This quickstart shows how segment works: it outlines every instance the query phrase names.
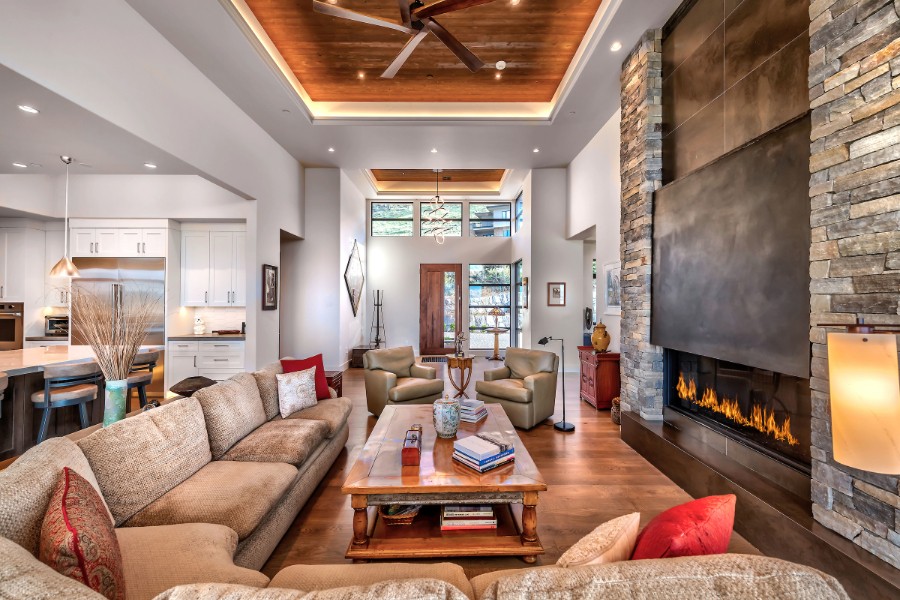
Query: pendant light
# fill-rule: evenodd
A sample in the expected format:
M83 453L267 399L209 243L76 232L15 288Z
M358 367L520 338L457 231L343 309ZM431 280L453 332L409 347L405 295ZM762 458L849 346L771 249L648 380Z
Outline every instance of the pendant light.
M446 219L448 212L444 205L444 202L440 195L439 190L440 169L434 169L436 176L436 192L431 201L430 210L426 216L426 218L429 223L432 234L436 242L440 245L444 243L448 225Z
M68 205L69 179L69 166L72 162L72 158L68 156L59 156L66 167L65 196L64 242L64 255L51 269L49 273L51 277L80 277L79 271L69 257L69 249L68 236L69 228Z

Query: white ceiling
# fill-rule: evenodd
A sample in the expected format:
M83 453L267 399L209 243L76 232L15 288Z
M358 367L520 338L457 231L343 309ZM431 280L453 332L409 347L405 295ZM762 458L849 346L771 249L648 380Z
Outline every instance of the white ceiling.
M135 174L139 173L198 174L197 170L135 136L0 64L0 174L58 174L66 172L59 155L68 155L75 158L69 171L73 174ZM21 103L39 109L39 114L29 114L17 109ZM159 167L154 170L142 166L147 161ZM16 161L30 166L24 169L12 166Z
M383 168L496 168L526 169L567 165L589 141L619 106L621 62L646 29L661 26L682 0L607 0L611 17L603 31L598 31L596 45L553 121L480 122L419 119L393 122L381 121L352 122L310 121L297 95L247 37L223 5L229 0L127 0L137 11L249 115L302 163L309 166L332 166L350 169ZM609 51L614 40L620 42L624 49L616 53ZM527 3L541 0L523 0L520 9L527 9Z

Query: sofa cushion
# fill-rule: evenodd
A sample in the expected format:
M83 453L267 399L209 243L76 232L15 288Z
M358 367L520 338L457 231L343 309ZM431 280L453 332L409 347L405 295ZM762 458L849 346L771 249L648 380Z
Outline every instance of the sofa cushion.
M514 577L522 575L525 571L532 572L540 572L546 570L552 573L561 567L552 565L537 567L528 567L524 565L520 568L506 569L492 571L473 577L470 581L475 598L479 600L485 597L487 590L500 580L509 577Z
M343 587L317 591L303 591L269 587L262 590L245 586L220 584L205 584L177 587L160 594L155 600L394 600L466 600L466 594L447 583L436 579L411 579L399 581L390 581L364 586Z
M256 587L266 587L269 578L259 572L234 565L233 556L239 539L235 531L225 526L206 523L187 523L186 524L140 527L125 527L115 530L122 552L128 600L149 600L168 589L178 585L207 582L239 584Z
M272 363L253 373L264 408L267 421L273 418L279 414L278 384L275 376L284 372L280 361Z
M267 463L286 463L298 466L302 465L315 449L325 440L328 433L328 425L323 421L292 419L285 420L278 419L265 423L236 444L222 457L222 461L251 461Z
M241 540L249 536L266 515L278 502L290 486L297 473L297 469L291 465L282 463L255 463L231 461L215 461L206 465L191 477L143 509L126 522L126 526L149 526L185 523L209 523L225 525L236 531Z
M60 573L98 592L109 600L124 600L126 591L120 549L108 511L98 491L86 480L67 467L58 475L58 481L42 524L39 552L40 560Z
M731 554L722 554L697 557L619 562L570 568L547 567L521 570L516 574L501 578L486 587L478 600L521 600L552 597L561 599L598 598L605 600L632 600L636 598L688 598L699 600L727 598L731 600L757 600L761 598L789 598L795 600L848 600L847 594L833 577L808 567L772 558Z
M393 402L404 402L441 394L444 388L444 381L436 379L426 379L420 378L406 377L398 379L395 387L391 388L388 392L389 399Z
M70 467L100 491L99 486L87 459L77 444L66 438L51 438L27 451L7 468L0 472L0 536L11 540L37 556L41 526L60 473L64 467Z
M734 522L736 495L711 496L685 503L672 508L656 516L639 534L632 556L632 560L727 553Z
M305 359L291 359L285 358L280 361L284 370L285 374L306 370L312 368L314 369L316 394L318 400L326 399L330 397L329 388L324 366L323 354L319 354Z
M202 408L196 397L177 400L98 430L78 441L78 445L85 454L96 477L101 491L118 526L170 490L193 475L211 460L210 450Z
M523 379L527 376L535 374L539 372L555 372L557 363L555 353L545 351L515 348L509 348L506 353L505 364L510 370L513 378L519 379Z
M398 378L411 377L410 367L415 363L415 356L411 346L395 348L372 350L365 353L364 358L368 369L373 370L384 370L395 374Z
M228 380L198 391L192 396L199 401L203 409L213 459L218 460L228 449L266 421L266 415L255 378L250 373L241 373Z
M476 392L497 398L514 402L525 403L532 403L533 391L525 387L521 379L505 379L493 381L480 381L476 382Z
M316 591L342 587L365 586L391 580L396 581L412 579L435 579L443 581L455 587L474 600L471 586L463 568L453 563L437 563L433 564L413 563L370 563L366 564L294 565L285 568L278 572L269 584L270 588L283 588L310 591Z
M322 421L325 422L328 428L327 437L331 438L346 422L352 410L352 402L349 398L343 397L337 397L327 400L319 401L316 406L296 412L288 417L290 419L298 419Z
M557 566L570 568L590 564L601 564L629 560L634 548L640 525L640 513L636 512L603 523L568 549L557 561Z
M315 406L317 402L315 375L315 367L305 370L276 375L278 383L279 403L279 413L284 419L297 411Z
M60 574L37 559L23 547L8 539L0 536L0 598L9 599L48 600L104 600L104 596L100 595L81 583Z

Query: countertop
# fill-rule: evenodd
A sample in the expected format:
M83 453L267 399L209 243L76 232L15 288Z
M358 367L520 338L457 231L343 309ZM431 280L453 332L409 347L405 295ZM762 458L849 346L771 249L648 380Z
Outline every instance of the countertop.
M68 342L68 336L34 336L30 337L26 337L24 341L64 341Z
M205 340L214 340L225 339L237 341L245 340L245 334L187 334L189 335L171 336L167 337L168 341L182 341Z
M0 372L4 372L9 376L18 376L42 371L44 366L69 362L86 362L94 358L94 354L90 346L51 346L45 347L6 351L0 351ZM145 346L141 349L145 351L164 349L160 346Z

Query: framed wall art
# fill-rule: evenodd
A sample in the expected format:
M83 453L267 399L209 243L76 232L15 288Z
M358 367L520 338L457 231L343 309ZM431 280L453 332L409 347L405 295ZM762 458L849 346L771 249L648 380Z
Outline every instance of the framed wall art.
M607 315L621 315L621 262L605 263L603 267L604 281L604 294L606 307L604 313Z
M365 280L363 264L360 255L358 245L355 239L353 245L344 274L344 278L354 317L357 316L359 307L361 300L363 287Z
M262 264L262 310L277 310L278 306L278 267L272 265Z
M561 307L566 305L566 282L550 282L548 285L548 300L547 302L548 306L559 306Z

